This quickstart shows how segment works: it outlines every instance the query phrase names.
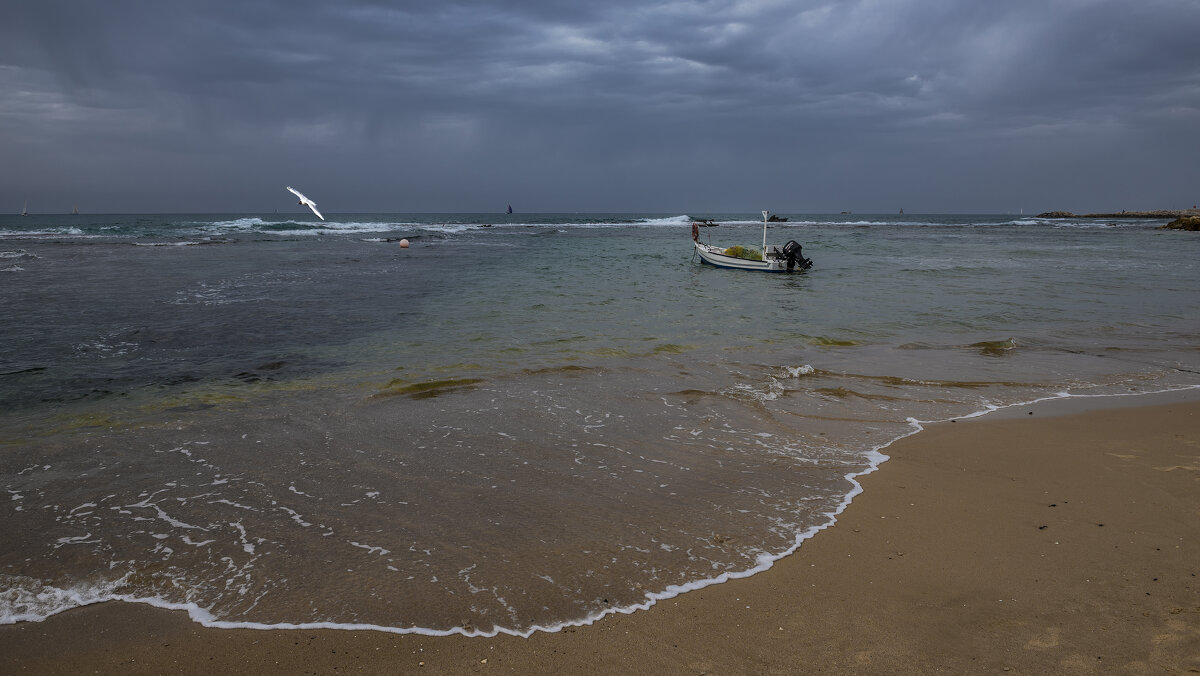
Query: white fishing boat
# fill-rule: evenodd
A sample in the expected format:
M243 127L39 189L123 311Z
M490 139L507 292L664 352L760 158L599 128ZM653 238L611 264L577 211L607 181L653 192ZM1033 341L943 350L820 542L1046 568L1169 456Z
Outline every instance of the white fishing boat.
M812 267L812 260L803 256L801 245L792 239L782 246L766 245L767 225L770 215L769 211L763 211L763 240L761 249L739 246L724 248L700 242L699 235L700 223L692 222L692 234L695 250L703 262L719 267L768 272L788 272L796 270L805 270Z

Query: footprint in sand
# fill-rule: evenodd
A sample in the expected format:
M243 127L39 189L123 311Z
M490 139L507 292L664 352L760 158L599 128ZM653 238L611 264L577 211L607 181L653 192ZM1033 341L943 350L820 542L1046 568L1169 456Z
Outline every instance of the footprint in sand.
M1173 466L1155 467L1154 469L1165 472L1180 470L1196 472L1200 472L1200 466L1190 465L1175 465Z
M1134 454L1122 454L1110 452L1106 454L1117 458L1129 461L1134 460L1139 458L1141 456Z
M1039 638L1030 639L1024 647L1029 650L1041 650L1053 648L1059 646L1060 629L1056 627L1052 627L1047 630L1045 635Z

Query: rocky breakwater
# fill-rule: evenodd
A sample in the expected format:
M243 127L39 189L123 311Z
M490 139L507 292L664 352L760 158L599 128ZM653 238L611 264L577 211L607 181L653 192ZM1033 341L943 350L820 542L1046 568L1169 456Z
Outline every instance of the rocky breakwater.
M1140 211L1126 211L1106 213L1099 213L1077 214L1067 211L1050 211L1039 214L1037 218L1089 218L1144 219L1177 218L1193 216L1200 216L1200 209L1188 209L1186 210L1162 210Z
M1182 216L1165 225L1161 226L1160 229L1168 229L1194 231L1200 231L1200 215L1195 216Z

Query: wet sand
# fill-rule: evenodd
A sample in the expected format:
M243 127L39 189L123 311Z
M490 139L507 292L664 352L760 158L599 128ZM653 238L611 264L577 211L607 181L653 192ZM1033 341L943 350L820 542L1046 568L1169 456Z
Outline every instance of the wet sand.
M1171 403L1148 406L1137 398L1112 399L1090 413L1064 412L1062 403L1034 405L997 416L939 424L886 449L892 459L862 481L865 488L836 523L765 573L670 599L644 612L608 617L594 625L528 638L436 638L375 632L216 630L193 624L184 613L110 602L67 612L43 622L0 627L0 673L763 673L1200 673L1200 393L1192 392Z

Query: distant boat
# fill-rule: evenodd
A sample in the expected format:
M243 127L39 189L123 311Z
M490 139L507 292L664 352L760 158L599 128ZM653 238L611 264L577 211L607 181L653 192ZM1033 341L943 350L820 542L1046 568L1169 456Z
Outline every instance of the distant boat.
M76 205L73 209L72 214L74 215L78 215L79 213L77 206Z
M27 210L27 200L26 198L21 215L22 216L26 216L28 215Z
M513 212L513 210L511 204L507 206L507 214L512 214Z

